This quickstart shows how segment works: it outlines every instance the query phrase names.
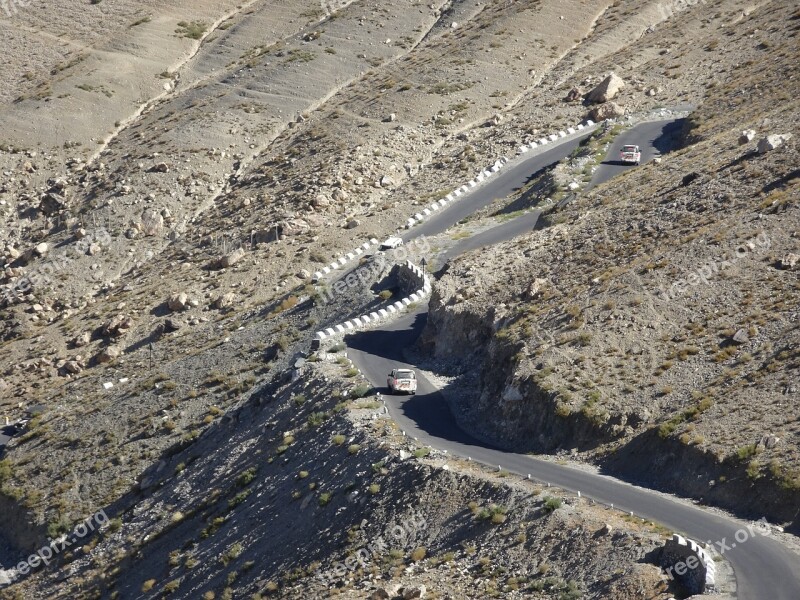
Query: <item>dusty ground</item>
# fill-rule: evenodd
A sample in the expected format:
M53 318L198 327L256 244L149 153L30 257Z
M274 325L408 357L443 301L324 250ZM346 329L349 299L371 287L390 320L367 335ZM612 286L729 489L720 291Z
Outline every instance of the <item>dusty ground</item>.
M633 477L754 513L766 510L777 520L796 525L800 457L797 444L800 419L797 410L797 270L791 265L798 250L796 147L794 140L768 154L757 154L755 141L739 145L741 130L753 128L759 135L795 132L799 112L785 85L797 87L788 75L797 56L765 38L755 43L741 23L726 36L728 47L742 57L774 48L775 56L766 69L754 60L747 60L709 86L707 101L693 114L682 150L597 188L546 219L552 226L521 239L458 259L439 282L426 342L445 369L475 373L474 381L457 381L455 388L468 391L455 400L465 421L490 438L526 450L577 453ZM523 194L530 203L541 202L544 194L563 195L550 174ZM779 39L782 25L793 21L768 10L762 17L777 24L767 31ZM587 147L585 159L578 156L572 162L590 168L593 152ZM732 102L752 89L761 95Z
M0 93L0 255L3 259L0 333L2 410L14 421L40 403L44 410L11 445L2 465L4 531L12 543L33 545L104 506L118 508L127 524L144 474L174 452L184 452L255 391L290 369L318 326L337 321L368 295L322 306L308 275L370 237L386 237L417 210L527 140L582 120L590 107L563 99L574 85L586 91L613 69L627 84L615 101L631 112L688 102L699 105L694 132L700 144L588 195L555 220L564 222L528 242L533 253L557 240L577 257L588 226L595 226L612 240L581 264L599 278L622 250L662 256L673 243L647 235L651 186L676 197L662 205L661 226L678 227L685 202L695 201L705 220L694 240L722 233L719 244L750 235L747 199L757 195L765 225L780 217L788 228L771 228L770 260L792 247L794 142L764 157L739 159L738 130L750 125L761 134L796 127L794 52L797 16L785 3L708 2L668 14L655 2L615 3L591 0L565 7L562 2L403 2L385 7L366 2L104 2L97 3L35 2L0 20L4 88ZM779 388L797 370L790 327L794 272L763 268L778 300L762 301L756 279L748 280L751 307L763 306L761 315L720 315L696 344L708 353L717 328L754 324L750 345L712 365L734 369L713 401L714 419L680 423L666 436L676 444L726 456L768 432L781 442L748 457L766 480L775 458L787 482L796 468L796 405ZM679 367L699 368L703 353L678 359L637 402L616 395L619 379L606 367L598 409L648 416L622 432L625 440L690 406L689 382L712 382ZM631 303L610 275L594 287L575 289L578 307L601 319ZM492 293L507 294L512 308L531 271L515 250L500 248L526 276L504 282ZM648 348L659 360L695 341L663 341L669 328L657 319ZM472 256L457 264L442 284L441 297L465 283L452 275L492 259ZM709 311L734 287L705 286L700 292ZM774 372L749 382L751 372L774 354ZM598 290L611 303L615 309L587 308ZM702 177L678 191L668 192L690 170ZM188 512L191 498L176 491L173 509ZM664 266L650 271L648 283L669 282ZM643 222L628 244L617 238L633 222ZM680 240L698 230L696 218L681 225ZM559 308L527 303L558 321ZM603 326L618 347L628 333ZM139 544L118 539L113 551L126 552ZM536 367L533 346L519 376ZM555 386L574 385L561 367ZM272 563L258 575L268 580L280 570ZM747 403L749 386L768 401ZM476 320L484 319L485 304L475 298ZM598 332L589 347L605 352ZM759 415L759 431L742 432ZM755 358L735 367L744 352ZM47 594L46 577L34 583Z

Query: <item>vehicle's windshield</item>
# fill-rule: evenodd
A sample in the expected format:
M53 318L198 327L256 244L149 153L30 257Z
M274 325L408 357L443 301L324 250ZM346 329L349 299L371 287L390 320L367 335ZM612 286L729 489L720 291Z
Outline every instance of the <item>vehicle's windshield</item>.
M414 371L406 370L398 370L396 373L396 378L401 379L415 379L415 375Z
M623 146L622 151L625 152L634 152L638 151L638 147L634 145L626 145L628 146Z

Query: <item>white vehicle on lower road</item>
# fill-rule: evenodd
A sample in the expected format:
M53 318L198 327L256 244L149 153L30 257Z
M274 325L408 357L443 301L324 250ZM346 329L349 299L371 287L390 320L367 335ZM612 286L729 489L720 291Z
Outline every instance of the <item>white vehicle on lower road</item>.
M641 157L641 153L640 149L638 145L626 145L621 148L620 154L620 161L624 163L630 163L638 165L640 164Z
M394 369L388 374L387 385L391 393L406 392L413 395L416 394L417 388L417 380L415 371L408 369Z
M388 237L385 241L381 243L379 249L382 250L386 250L395 249L403 245L403 240L398 237Z

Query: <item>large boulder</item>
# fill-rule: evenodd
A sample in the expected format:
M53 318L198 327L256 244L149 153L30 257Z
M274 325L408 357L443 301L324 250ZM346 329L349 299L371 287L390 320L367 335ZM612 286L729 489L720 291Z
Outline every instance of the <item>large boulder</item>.
M613 99L625 85L624 81L618 76L612 72L587 95L587 100L592 103L606 103Z
M573 87L567 94L564 99L564 101L569 102L574 102L580 99L582 95L582 91L577 87Z
M778 267L783 270L791 270L795 269L800 261L800 255L793 253L789 253L780 259Z
M425 585L421 585L418 587L410 588L401 588L398 592L399 596L404 600L413 600L420 599L424 598L427 590Z
M757 151L761 154L774 150L780 146L785 142L792 138L792 134L789 133L785 134L775 134L769 135L761 139L758 143Z
M252 243L256 246L263 244L275 242L279 239L280 235L275 226L270 228L257 230L253 232L252 239Z
M116 315L104 324L101 329L104 336L119 337L127 333L133 326L134 322L132 317L128 315Z
M177 331L184 327L186 324L184 320L179 318L169 318L164 321L164 332L168 332L166 333Z
M303 219L288 219L281 223L280 228L281 237L287 236L290 237L299 235L306 232L310 229L309 224Z
M53 215L61 212L67 208L67 201L65 197L55 193L47 192L40 198L39 210L47 215Z
M72 341L72 345L75 347L81 347L85 346L89 344L91 340L91 334L88 332L84 332L76 336Z
M607 102L592 109L587 117L595 122L598 122L622 116L624 115L624 108L613 102Z
M245 255L245 250L242 248L238 248L231 253L223 256L218 259L217 263L219 268L228 268L233 266L239 262Z
M319 194L312 200L312 205L316 208L325 208L330 206L331 202L330 198L329 198L324 194Z
M222 295L215 300L214 303L215 308L219 309L223 309L232 306L236 300L236 296L233 292L229 292Z
M66 372L72 374L78 374L83 371L84 365L81 360L69 360L64 363L63 367Z
M743 130L738 140L738 145L744 145L749 143L755 138L756 132L751 129Z
M140 229L145 236L157 236L163 229L164 223L164 219L160 212L153 208L148 208L142 213Z
M95 357L95 361L99 364L103 364L108 363L114 360L119 357L121 353L120 349L115 346L109 346L102 349Z
M181 311L186 309L189 302L188 297L186 293L180 292L181 293L174 294L168 298L167 303L169 310L174 311Z

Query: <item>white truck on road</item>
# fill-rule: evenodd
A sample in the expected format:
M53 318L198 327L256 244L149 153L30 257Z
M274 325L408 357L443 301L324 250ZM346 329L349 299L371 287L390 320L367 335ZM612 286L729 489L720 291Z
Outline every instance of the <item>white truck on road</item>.
M640 149L638 145L626 145L622 147L620 154L620 162L625 163L639 165L641 158L641 153Z
M406 392L413 395L416 394L417 388L417 380L415 371L408 369L394 369L388 374L387 385L391 393Z
M383 251L396 249L403 245L403 240L398 237L389 237L383 242L379 245L379 250Z

